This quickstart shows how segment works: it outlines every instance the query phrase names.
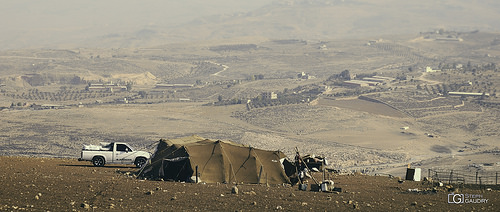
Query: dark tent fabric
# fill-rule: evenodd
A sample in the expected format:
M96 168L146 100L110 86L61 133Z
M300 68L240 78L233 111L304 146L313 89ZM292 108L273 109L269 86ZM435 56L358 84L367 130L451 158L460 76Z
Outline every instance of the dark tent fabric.
M285 155L278 151L269 151L257 149L228 141L214 141L202 138L198 136L191 136L178 139L164 140L160 140L156 152L152 158L151 163L145 166L138 175L145 178L181 181L188 181L196 177L196 166L198 166L199 180L203 182L212 183L219 182L234 183L266 183L273 184L290 183L281 163L285 159Z

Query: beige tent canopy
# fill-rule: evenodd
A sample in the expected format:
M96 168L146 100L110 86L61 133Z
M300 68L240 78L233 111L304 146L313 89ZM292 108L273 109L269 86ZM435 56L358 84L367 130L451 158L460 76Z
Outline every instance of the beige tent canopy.
M284 154L278 151L269 151L257 149L228 141L214 141L197 136L191 136L175 139L165 140L161 139L157 147L156 152L152 158L151 163L145 166L139 174L139 177L154 179L159 179L181 181L189 181L196 178L196 167L198 167L198 179L203 182L212 183L218 182L255 183L266 183L273 184L290 183L289 179L286 174L282 166L281 161L285 158Z

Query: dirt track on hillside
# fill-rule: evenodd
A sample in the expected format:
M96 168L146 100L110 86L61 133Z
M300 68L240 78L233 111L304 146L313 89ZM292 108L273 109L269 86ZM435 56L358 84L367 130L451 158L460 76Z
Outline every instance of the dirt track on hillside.
M447 204L449 191L442 187L437 187L437 192L432 192L433 186L427 182L408 182L398 183L398 179L385 176L343 175L330 175L337 187L343 188L341 193L324 193L298 190L297 186L281 185L238 185L239 191L237 195L230 192L233 185L223 184L192 184L186 183L140 180L135 178L134 174L138 169L126 166L92 167L89 162L80 162L74 159L35 158L19 157L0 157L0 162L3 168L0 178L1 187L0 194L0 210L9 211L173 211L270 211L278 210L291 211L348 211L352 210L369 211L442 211L446 210L457 211L497 210L500 203L500 194L497 190L487 191L460 189L455 192L482 195L489 203L467 204ZM417 188L420 192L408 191Z

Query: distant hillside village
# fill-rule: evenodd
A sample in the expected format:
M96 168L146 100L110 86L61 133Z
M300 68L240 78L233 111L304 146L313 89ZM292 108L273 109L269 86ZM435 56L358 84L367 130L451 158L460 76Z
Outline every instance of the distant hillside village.
M217 101L205 104L217 106L236 104L246 104L248 109L289 104L312 103L321 96L336 98L365 95L373 93L389 92L400 88L413 89L419 92L423 92L430 96L456 96L462 98L477 98L481 100L480 104L490 107L496 107L500 105L494 101L484 101L490 97L496 97L498 87L489 72L499 72L495 64L491 63L479 65L474 65L469 62L464 65L460 63L444 64L439 64L436 69L430 66L423 68L410 68L386 76L376 73L352 73L348 70L332 75L327 79L280 91L250 92L242 96L233 96L226 100L222 94L215 96ZM169 101L200 101L205 94L200 92L206 89L227 89L234 86L254 81L272 81L276 79L268 79L262 74L255 74L243 79L207 82L199 80L192 84L186 83L156 83L153 88L146 89L142 88L133 90L134 82L105 82L101 81L89 82L77 76L62 78L53 84L65 83L56 91L43 91L33 88L21 93L11 93L6 92L2 94L21 101L11 103L10 109L61 109L71 106L82 106L96 104L159 103ZM47 85L49 76L32 74L21 77L27 82L36 85ZM315 80L316 77L306 72L300 72L290 77L298 82L302 81ZM432 75L434 82L429 84L419 79L425 75ZM449 80L449 73L462 76ZM8 87L3 82L0 87ZM223 68L220 64L214 67ZM214 73L221 70L213 69ZM326 48L324 45L319 48ZM209 65L213 63L203 63ZM80 90L85 84L85 88Z
M282 91L276 92L272 91L268 92L263 92L259 95L253 98L247 99L236 99L224 100L222 96L219 96L217 102L209 103L205 105L213 105L218 106L236 104L246 104L248 109L259 108L261 107L272 106L305 103L309 103L317 98L321 94L332 89L328 86L324 85L321 86L312 84L305 86L300 86L296 88L292 89L285 89ZM302 72L297 74L296 80L306 80L315 79L316 77L305 72ZM261 75L252 79L263 80L265 76Z
M107 83L89 83L89 86L86 87L86 90L91 91L100 92L104 91L105 92L119 92L128 91L130 86L125 86L121 85L111 82Z
M370 77L363 77L363 78L359 80L354 80L356 79L356 75L355 74L351 76L353 80L349 80L345 81L344 82L345 85L355 87L360 87L375 86L385 83L393 82L397 79L390 77L377 76L377 75Z
M465 32L463 32L447 31L443 29L439 29L439 30L428 32L422 32L420 33L423 38L428 40L443 41L449 41L460 42L464 40L460 37L463 34L465 34ZM472 32L467 32L470 33L476 33L479 31L474 31Z

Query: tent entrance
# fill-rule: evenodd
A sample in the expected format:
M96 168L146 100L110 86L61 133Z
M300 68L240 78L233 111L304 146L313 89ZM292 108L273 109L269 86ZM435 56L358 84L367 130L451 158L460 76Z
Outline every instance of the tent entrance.
M160 175L164 180L183 181L189 181L192 176L193 176L193 172L194 172L191 167L190 160L188 157L177 157L179 158L168 159L164 159L162 162L162 166L160 171Z

